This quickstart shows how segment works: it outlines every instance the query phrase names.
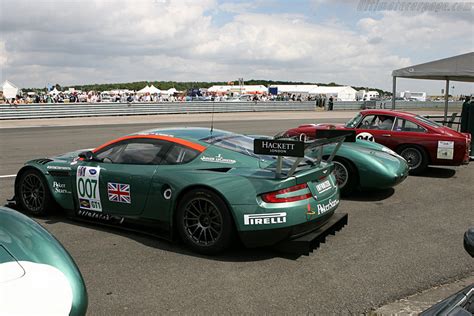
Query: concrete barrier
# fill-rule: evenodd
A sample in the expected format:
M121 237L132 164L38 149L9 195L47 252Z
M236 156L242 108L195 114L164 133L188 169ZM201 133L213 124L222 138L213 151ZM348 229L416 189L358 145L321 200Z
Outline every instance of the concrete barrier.
M43 118L91 117L106 116L119 116L142 115L201 113L256 112L295 111L313 111L317 109L314 101L300 102L275 101L273 102L174 102L152 103L71 103L49 104L37 104L19 105L17 108L9 105L0 105L0 120ZM396 102L396 108L405 110L421 108L444 108L444 102ZM362 101L359 102L334 102L334 110L359 110L364 108L369 104ZM378 101L369 105L372 107L390 109L391 105L390 101ZM463 102L450 102L449 106L461 106Z
M37 104L20 105L17 107L6 105L0 105L0 120L15 119L48 118L57 118L76 117L99 116L145 115L164 114L206 113L239 112L293 111L315 111L315 102L213 102L165 102L161 103L97 103L93 104L87 103Z

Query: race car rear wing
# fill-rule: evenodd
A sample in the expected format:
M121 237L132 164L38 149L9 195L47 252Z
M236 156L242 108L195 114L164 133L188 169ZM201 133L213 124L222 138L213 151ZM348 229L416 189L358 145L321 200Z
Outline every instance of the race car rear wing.
M348 135L341 135L336 137L315 139L310 141L302 140L298 139L298 137L287 137L276 135L273 139L269 138L263 139L254 139L254 154L260 154L277 156L276 169L276 178L282 178L283 157L296 157L286 176L289 177L293 175L300 164L305 159L310 160L313 165L318 166L321 164L323 156L323 146L330 144L336 144L331 153L326 161L331 162L342 144ZM313 159L304 156L308 151L317 151L317 158Z

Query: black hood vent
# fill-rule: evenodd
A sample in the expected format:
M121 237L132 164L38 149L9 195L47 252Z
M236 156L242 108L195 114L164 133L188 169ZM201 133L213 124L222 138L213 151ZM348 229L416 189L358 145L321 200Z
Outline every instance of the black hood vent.
M201 170L209 171L218 172L225 173L232 169L233 168L208 168L204 169L198 169Z
M39 158L41 159L36 159L32 161L35 162L39 164L45 165L50 162L54 160L47 158Z

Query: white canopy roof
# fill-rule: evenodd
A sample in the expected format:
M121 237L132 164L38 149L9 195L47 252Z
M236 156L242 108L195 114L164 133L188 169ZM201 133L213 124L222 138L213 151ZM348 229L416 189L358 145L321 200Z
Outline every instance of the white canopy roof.
M137 90L137 94L145 94L150 92L150 88L148 85L146 86L142 89L138 91Z
M157 88L153 85L152 84L149 88L150 95L151 94L157 94L161 93L161 90Z
M137 90L137 94L148 94L146 93L153 94L157 94L161 93L161 90L157 88L153 85L148 86L148 85L142 89L138 91Z
M48 94L54 95L54 96L60 93L60 91L56 89L56 87L54 87L54 89L49 92Z
M350 86L317 86L319 87L313 89L308 92L311 94L337 94L343 91L351 92L356 93L357 91Z
M392 77L398 77L418 79L443 80L474 82L474 52L464 54L460 55L416 65L411 66L392 71Z
M9 99L16 98L17 94L18 94L19 88L8 80L5 80L2 85L2 89L4 97Z
M165 93L163 94L171 95L177 92L178 91L174 88L171 88L169 89L161 92Z

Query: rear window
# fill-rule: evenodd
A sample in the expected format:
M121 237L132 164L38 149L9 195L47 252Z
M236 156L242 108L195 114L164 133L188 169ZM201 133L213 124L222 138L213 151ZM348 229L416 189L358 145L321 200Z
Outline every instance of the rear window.
M210 144L226 149L259 159L261 164L262 162L265 168L275 168L277 156L263 155L253 153L254 147L254 140L255 138L248 136L236 134L231 135L226 135L215 137L211 136L200 140ZM282 162L282 166L283 170L291 167L297 158L291 157L283 157ZM301 166L305 166L309 163L313 163L311 159L306 159L300 163Z
M254 138L248 136L242 135L225 135L216 137L211 136L200 140L202 141L223 148L231 150L249 156L261 159L267 160L272 160L275 158L271 156L262 155L258 155L253 152L254 146Z
M422 116L418 115L417 114L416 119L419 121L425 124L435 128L441 127L443 126L439 124Z

